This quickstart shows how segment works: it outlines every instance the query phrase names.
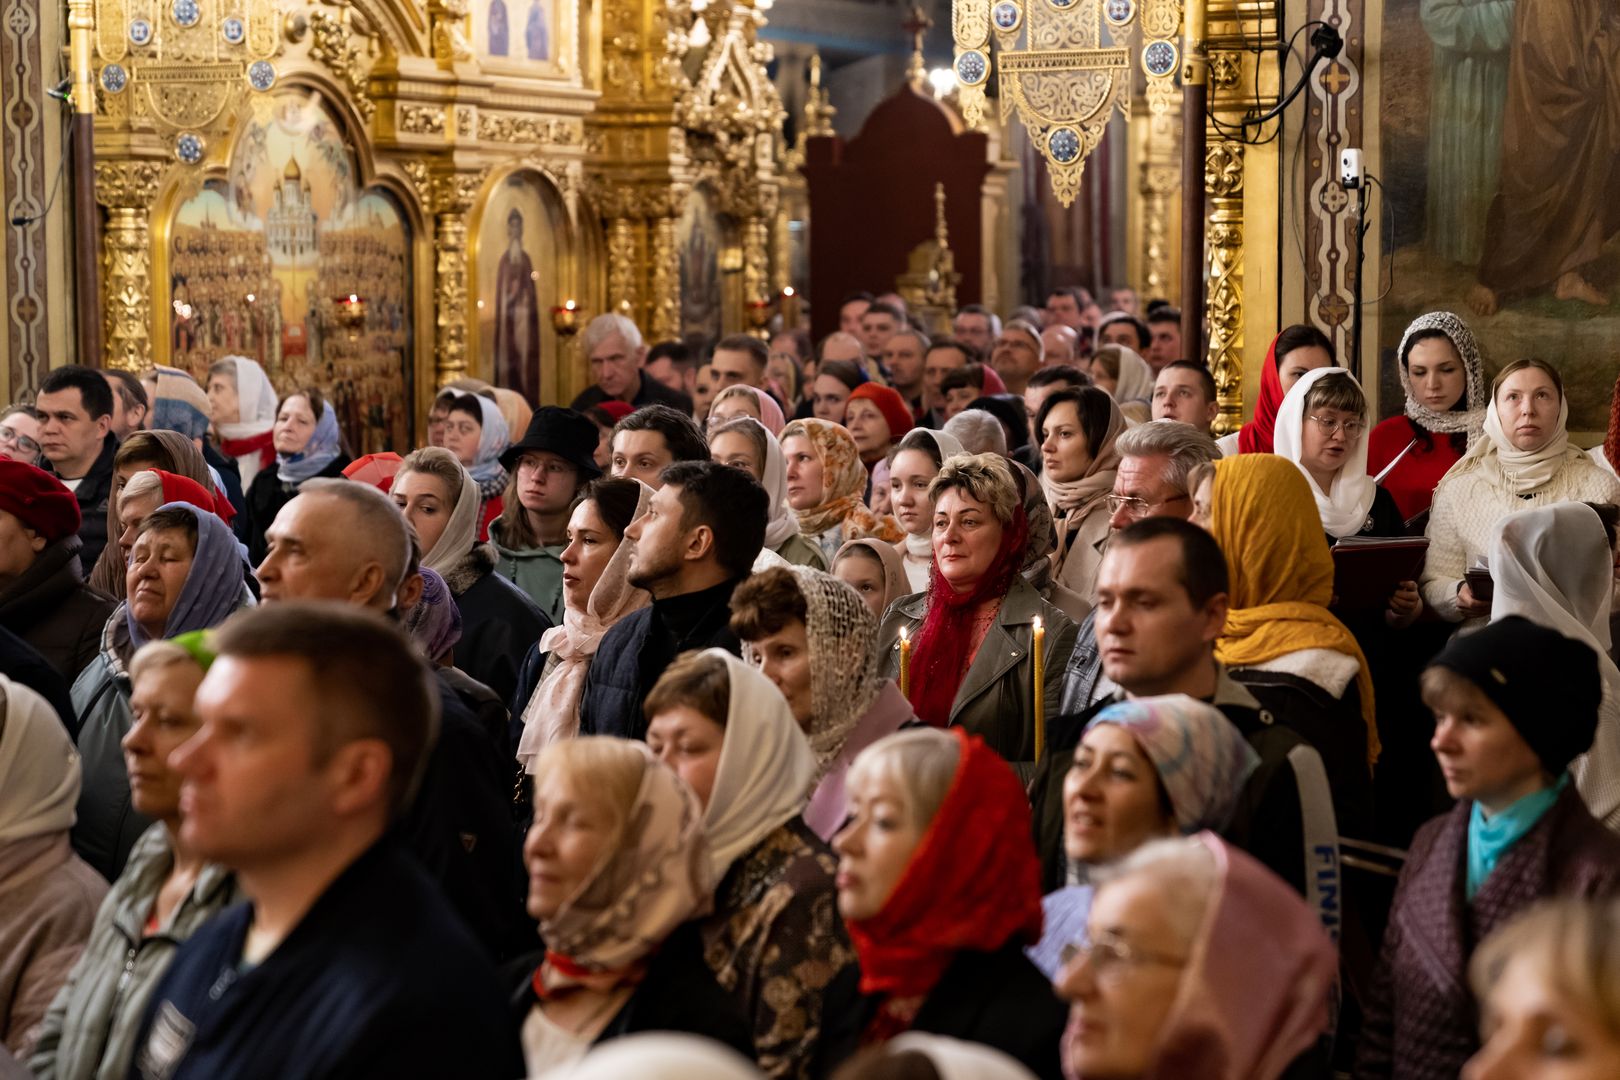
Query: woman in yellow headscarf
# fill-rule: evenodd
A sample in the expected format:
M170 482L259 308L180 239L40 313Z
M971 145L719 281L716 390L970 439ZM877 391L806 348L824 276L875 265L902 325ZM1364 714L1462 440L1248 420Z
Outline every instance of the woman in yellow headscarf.
M1372 683L1366 658L1352 633L1327 608L1332 599L1334 567L1311 492L1301 473L1287 460L1267 453L1229 457L1217 462L1210 506L1210 530L1225 554L1230 578L1230 606L1223 634L1217 641L1216 655L1237 680L1253 687L1291 687L1317 700L1316 729L1299 732L1321 752L1332 780L1365 761L1366 767L1356 778L1362 788L1379 751ZM1290 724L1296 717L1286 714L1278 719ZM1308 716L1313 710L1289 710Z

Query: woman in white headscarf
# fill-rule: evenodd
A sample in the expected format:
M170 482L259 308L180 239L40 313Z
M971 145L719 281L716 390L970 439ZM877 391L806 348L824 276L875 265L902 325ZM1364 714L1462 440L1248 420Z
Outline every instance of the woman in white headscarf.
M773 552L789 564L826 569L826 560L819 547L801 535L797 514L786 502L786 462L776 436L759 420L747 415L732 418L712 427L708 437L712 460L742 469L754 477L762 486L770 499L763 549Z
M1154 369L1137 353L1124 345L1108 344L1097 348L1091 360L1090 371L1093 383L1110 394L1118 404L1124 418L1137 423L1151 420L1151 402L1155 381Z
M854 1049L856 1031L851 1027L859 976L852 947L835 905L835 856L802 817L817 770L817 755L779 690L763 674L721 648L682 656L667 669L646 699L647 744L693 787L702 803L716 887L714 913L701 922L706 958L721 987L732 993L754 1024L756 1062L771 1078L819 1076Z
M530 646L552 623L529 595L496 571L498 556L493 544L478 542L479 486L448 449L428 447L411 452L400 465L389 492L392 499L415 530L422 549L422 566L440 573L449 588L462 619L462 634L456 650L456 667L494 691L504 703L510 701L518 681L518 671Z
M38 693L0 674L0 1044L16 1058L26 1060L48 1008L81 953L108 887L105 881L71 850L69 839L81 782L79 755L63 723Z
M1274 452L1297 466L1309 485L1330 544L1349 536L1404 536L1404 520L1392 497L1367 474L1368 447L1365 397L1358 381L1343 368L1320 368L1305 373L1288 392L1279 409L1274 428Z
M488 539L488 524L499 516L504 505L503 495L509 476L499 460L511 441L506 419L495 401L482 395L469 393L449 397L443 445L471 475L477 486L480 502L476 536L480 541Z
M545 659L539 683L521 714L522 729L516 755L525 772L533 773L535 756L549 743L578 735L579 706L592 659L605 633L622 618L650 602L650 594L629 584L629 566L635 545L622 543L624 530L645 515L653 489L631 478L600 478L585 487L568 525L568 544L561 555L564 565L564 622L541 635L537 649Z
M213 427L219 437L219 447L222 453L237 461L242 489L246 491L260 470L275 463L272 430L276 417L278 399L275 389L261 366L245 356L226 356L209 367L206 387Z
M907 535L895 546L902 554L906 576L913 593L927 590L932 564L933 501L928 494L929 485L947 459L964 452L963 444L954 436L938 430L918 428L907 433L900 441L888 469L889 503L893 516Z
M1503 517L1520 510L1570 501L1620 503L1620 479L1602 469L1568 440L1567 423L1569 409L1561 377L1551 365L1532 359L1511 363L1495 377L1483 429L1485 437L1474 443L1436 488L1427 534L1431 542L1420 584L1424 603L1447 621L1482 620L1492 609L1488 598L1476 597L1464 576L1487 556L1497 525Z
M1612 541L1595 509L1585 503L1568 502L1516 512L1501 520L1490 550L1490 564L1494 581L1491 621L1517 615L1589 645L1597 655L1603 690L1597 730L1591 750L1576 760L1571 769L1578 789L1592 815L1611 829L1620 829L1620 669L1610 657L1610 623L1613 566Z

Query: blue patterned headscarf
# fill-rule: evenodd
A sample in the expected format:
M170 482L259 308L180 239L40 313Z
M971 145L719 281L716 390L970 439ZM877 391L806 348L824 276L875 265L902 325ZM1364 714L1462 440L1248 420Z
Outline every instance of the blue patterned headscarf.
M169 613L162 636L166 638L217 626L237 608L243 597L244 567L241 547L234 534L216 514L185 502L172 502L161 505L156 512L178 510L190 514L197 523L197 547L183 586ZM125 611L132 647L137 648L151 640L136 620L126 600Z
M1131 699L1104 708L1086 728L1110 723L1129 730L1153 765L1167 794L1178 828L1185 834L1224 828L1235 811L1246 780L1259 765L1259 758L1238 729L1217 708L1183 694Z
M190 439L199 439L206 436L210 422L210 409L206 394L188 373L174 368L158 366L156 370L156 394L150 426L154 429L174 431Z
M336 459L341 450L341 438L334 410L330 401L323 403L323 410L309 441L302 452L290 455L277 453L278 475L283 482L297 485L316 476Z

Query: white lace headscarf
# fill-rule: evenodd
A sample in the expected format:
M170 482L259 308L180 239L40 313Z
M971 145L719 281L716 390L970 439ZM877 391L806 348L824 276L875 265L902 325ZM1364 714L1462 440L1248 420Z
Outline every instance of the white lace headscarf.
M803 566L791 566L807 608L806 633L810 656L812 720L807 734L816 758L817 782L838 757L860 718L871 708L883 686L878 653L878 622L852 587L827 573Z

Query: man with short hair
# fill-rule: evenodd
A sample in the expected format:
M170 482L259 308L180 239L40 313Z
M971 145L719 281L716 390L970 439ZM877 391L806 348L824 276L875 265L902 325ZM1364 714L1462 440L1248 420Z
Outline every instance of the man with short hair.
M1023 393L1023 399L1028 418L1028 426L1035 443L1038 447L1042 441L1035 429L1035 422L1044 401L1052 394L1064 389L1092 385L1089 376L1071 364L1048 365L1033 373Z
M35 405L42 416L39 441L50 470L72 491L80 507L82 522L78 534L81 540L80 563L86 572L95 565L107 541L106 519L113 478L113 460L119 443L112 432L114 393L99 371L77 365L68 365L51 370L42 381Z
M666 406L653 405L639 409L618 422L613 433L610 472L613 477L637 479L656 489L662 484L662 471L678 461L710 461L708 445L696 423L691 417Z
M693 402L685 393L671 388L645 374L644 367L647 352L640 330L633 321L622 315L607 313L596 317L588 323L582 336L582 345L595 383L579 394L569 406L578 412L609 399L627 402L638 408L655 403L664 404L688 413L692 412Z
M1152 413L1155 420L1168 419L1191 425L1206 434L1211 433L1211 427L1218 413L1217 390L1212 375L1201 365L1187 361L1177 360L1166 364L1158 373L1152 397Z
M971 304L960 308L953 319L952 334L956 339L969 345L982 356L989 353L1002 328L1001 319L982 304Z
M1061 286L1050 290L1043 315L1045 325L1060 324L1068 326L1078 332L1086 323L1084 319L1085 312L1096 305L1091 295L1085 288L1071 286Z
M493 953L521 946L522 886L510 820L511 762L505 727L481 727L445 680L437 682L442 723L426 781L402 825L405 840L470 928ZM280 510L266 534L270 549L257 571L264 606L299 600L334 600L395 619L415 607L421 595L422 579L405 575L411 559L409 526L391 499L373 486L345 480L318 478L304 482L296 496Z
M1008 393L1022 395L1032 375L1043 366L1044 352L1040 332L1032 325L1019 321L1009 322L996 340L991 356L991 367L1002 380Z
M562 624L563 614L561 555L567 544L567 528L575 500L584 485L602 474L593 460L599 437L595 423L575 411L555 406L543 406L535 412L523 437L502 453L501 464L512 476L517 508L491 523L491 541L500 557L495 571L519 587L538 604L554 626Z
M1107 292L1108 307L1110 311L1121 311L1136 317L1139 312L1139 303L1138 296L1135 290L1128 286L1113 286Z
M1071 328L1065 325L1056 323L1044 328L1041 332L1044 362L1049 365L1074 365L1079 358L1079 335Z
M1337 826L1320 754L1279 714L1276 701L1263 701L1215 659L1215 646L1224 629L1228 607L1228 571L1223 553L1208 533L1175 515L1147 517L1115 533L1099 569L1092 650L1101 647L1101 664L1115 691L1079 712L1068 709L1050 726L1049 755L1038 765L1032 793L1038 842L1048 883L1061 884L1063 876L1063 777L1088 723L1106 706L1122 699L1182 694L1210 703L1242 732L1262 762L1246 784L1237 812L1225 835L1291 883L1328 917L1337 918Z
M860 340L864 354L869 357L879 357L888 339L906 324L902 311L888 304L874 301L861 316Z
M1181 330L1181 310L1167 305L1157 308L1148 314L1147 323L1151 337L1151 343L1144 357L1156 371L1162 370L1164 366L1176 360L1193 359L1184 355Z
M872 294L863 290L847 295L839 304L839 331L857 337L861 331L862 318L874 301Z
M740 655L740 643L729 627L731 592L749 575L763 545L769 497L746 471L707 461L690 461L668 466L645 514L629 526L622 542L634 545L629 567L629 583L650 593L654 602L619 621L603 637L587 677L580 708L580 733L644 739L647 726L641 704L666 667L682 652L716 646Z
M1185 424L1166 422L1141 425L1123 432L1115 446L1120 457L1113 493L1109 496L1110 532L1096 545L1100 556L1106 557L1106 549L1119 530L1144 519L1158 517L1191 518L1193 507L1188 476L1198 465L1212 462L1220 457L1210 437ZM1096 609L1081 622L1074 651L1065 672L1061 702L1064 712L1082 712L1116 688L1104 675L1096 640Z
M683 342L670 340L658 343L648 350L643 369L644 376L649 376L673 391L691 396L696 374L696 365L689 349Z
M1104 317L1099 328L1099 340L1101 344L1117 344L1143 355L1149 351L1151 336L1146 324L1133 315L1120 311L1116 311Z
M908 327L892 335L885 344L881 358L889 376L890 384L907 402L914 420L920 420L926 411L925 392L925 359L931 343L925 333Z
M150 402L145 388L133 372L120 369L102 369L101 374L114 394L112 433L121 444L133 431L144 430L150 408Z
M715 347L711 360L716 393L736 385L745 385L761 389L765 388L769 353L764 341L749 334L735 334L723 337Z
M923 388L925 413L920 425L936 430L944 421L945 397L942 382L950 372L964 368L969 362L978 362L978 352L958 339L947 337L935 339L930 343L924 358Z
M407 639L378 616L327 603L280 605L243 612L210 636L215 656L195 698L201 727L172 757L182 779L184 848L198 858L230 867L247 899L205 924L179 949L151 998L130 1075L165 1080L339 1076L503 1076L522 1070L519 1045L496 973L485 955L393 833L420 785L438 733L433 681Z

